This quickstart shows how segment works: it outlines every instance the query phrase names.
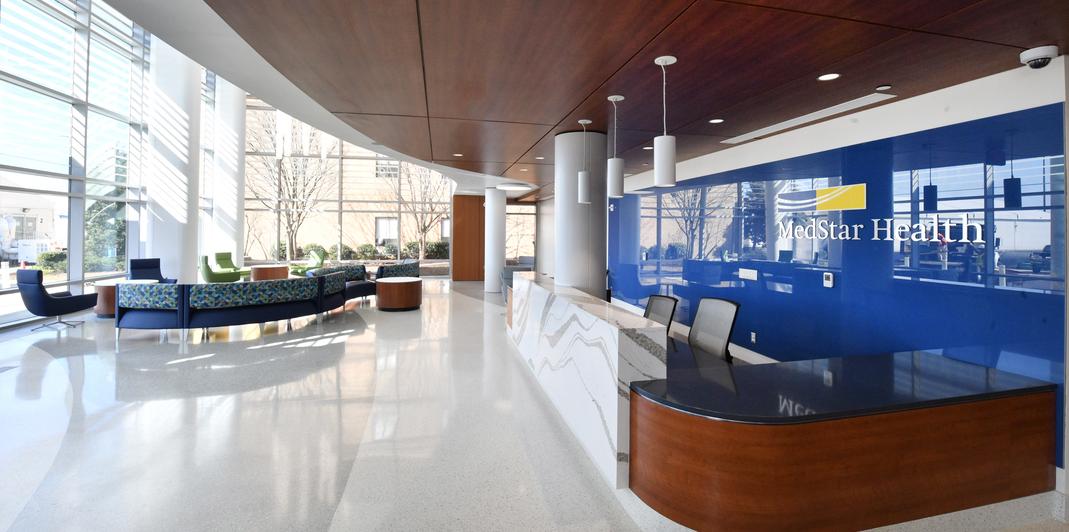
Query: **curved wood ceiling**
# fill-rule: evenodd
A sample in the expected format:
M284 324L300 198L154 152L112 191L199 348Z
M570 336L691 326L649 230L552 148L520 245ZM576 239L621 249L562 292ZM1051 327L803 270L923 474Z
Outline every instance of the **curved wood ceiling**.
M621 93L619 149L630 173L647 169L653 153L640 149L661 131L660 72L651 62L657 55L674 54L680 62L668 68L669 131L676 135L680 160L727 148L721 140L871 93L876 86L887 82L902 99L1019 66L1018 53L1025 48L1052 43L1069 50L1069 1L1059 0L588 0L284 0L207 0L208 4L264 58L317 102L375 141L412 156L450 166L541 184L552 182L553 134L574 129L578 118L592 118L595 129L606 130L612 110L605 97ZM841 73L840 80L819 83L815 78L825 72ZM710 118L725 118L723 124L708 124Z

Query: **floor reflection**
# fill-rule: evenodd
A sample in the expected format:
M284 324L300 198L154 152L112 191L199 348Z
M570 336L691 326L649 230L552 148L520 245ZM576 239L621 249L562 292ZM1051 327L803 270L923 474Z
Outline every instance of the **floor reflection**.
M0 498L0 529L25 530L302 530L508 528L632 529L633 525L529 379L505 336L502 306L453 291L447 281L426 280L423 308L415 312L385 313L364 302L353 302L319 322L311 318L269 324L262 335L258 326L211 329L206 337L193 330L184 344L175 332L125 331L116 354L111 320L88 319L85 327L64 332L2 336L0 343L0 375L0 478L5 479L5 497ZM475 284L462 288L475 295Z

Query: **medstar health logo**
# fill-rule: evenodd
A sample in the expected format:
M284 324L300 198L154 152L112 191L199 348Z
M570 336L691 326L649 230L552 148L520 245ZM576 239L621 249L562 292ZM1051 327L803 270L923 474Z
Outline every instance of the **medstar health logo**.
M780 193L777 198L777 207L780 212L827 211L862 210L866 209L866 185L863 183L850 185L830 187L812 190Z

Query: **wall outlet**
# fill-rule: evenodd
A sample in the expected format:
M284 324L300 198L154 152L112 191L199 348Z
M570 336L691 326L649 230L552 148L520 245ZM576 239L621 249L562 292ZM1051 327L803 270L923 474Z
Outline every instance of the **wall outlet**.
M834 287L834 276L832 272L823 272L823 286L826 288L830 288Z
M745 280L752 280L756 281L758 278L758 274L757 270L753 269L744 268L740 268L738 271L739 278Z
M752 331L751 330L750 337L750 341L753 345L757 343L757 333Z

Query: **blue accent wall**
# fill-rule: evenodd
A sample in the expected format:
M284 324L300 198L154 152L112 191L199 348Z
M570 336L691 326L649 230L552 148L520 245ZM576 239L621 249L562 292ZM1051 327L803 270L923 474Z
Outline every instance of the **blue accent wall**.
M718 297L741 303L732 342L781 361L919 350L1063 384L1064 290L1064 182L1063 104L1057 104L812 154L684 181L672 188L653 188L610 201L608 253L612 296L642 307L650 293L670 294L681 300L676 320L689 324L701 297ZM865 209L806 213L780 212L775 201L780 193L865 183ZM945 224L925 241L872 239L875 220L892 219L906 225L929 222L935 213ZM858 240L782 237L778 228L787 222L858 226ZM1021 179L1021 205L1003 194L1005 178ZM938 190L937 212L924 210L924 186L931 184ZM1061 465L1063 392L1059 392L1057 463ZM984 242L959 242L973 223ZM740 276L740 270L756 272L756 281ZM832 287L824 287L825 273L833 277Z

